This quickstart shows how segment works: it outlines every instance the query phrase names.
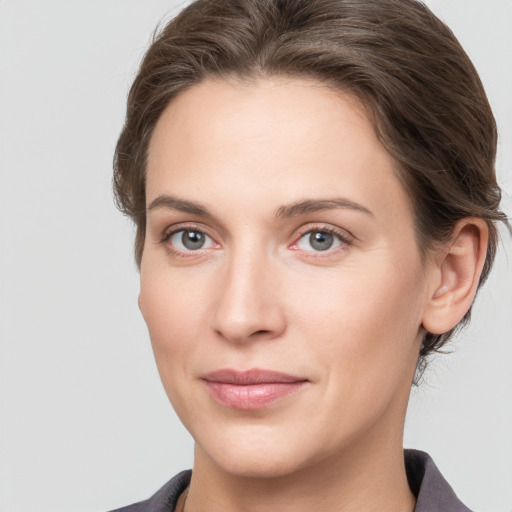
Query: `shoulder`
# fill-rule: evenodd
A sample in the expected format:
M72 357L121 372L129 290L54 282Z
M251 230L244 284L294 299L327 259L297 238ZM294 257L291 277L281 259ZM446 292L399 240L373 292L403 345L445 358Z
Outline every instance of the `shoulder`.
M416 495L417 503L414 512L472 512L458 498L452 488L444 478L432 459L427 453L416 450L405 450L404 454L407 476L411 490Z
M148 499L122 508L117 509L110 512L173 512L177 501L180 495L189 484L192 473L190 469L179 473L169 481L152 496Z

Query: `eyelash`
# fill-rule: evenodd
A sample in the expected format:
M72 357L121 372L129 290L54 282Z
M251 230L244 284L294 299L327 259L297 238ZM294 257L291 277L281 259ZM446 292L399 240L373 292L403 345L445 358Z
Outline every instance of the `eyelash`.
M194 256L201 252L202 249L195 250L184 251L177 249L169 242L173 236L181 232L194 232L202 234L206 236L213 241L214 245L220 245L216 242L215 242L213 237L208 234L207 230L200 226L187 224L185 225L174 226L172 229L165 230L160 240L160 243L165 245L167 250L173 254L173 256L181 257L185 258Z
M307 235L311 235L313 233L321 233L331 235L338 239L339 243L337 247L327 249L324 251L316 250L303 251L305 257L318 258L326 258L331 257L341 251L343 251L353 244L354 238L351 234L346 231L342 231L325 225L310 225L306 226L300 230L293 243L289 247L291 250L301 250L298 246L299 242Z
M313 233L322 233L331 235L339 240L339 245L333 249L329 248L324 251L318 250L303 250L305 257L320 258L330 257L339 252L345 250L349 246L353 244L354 237L348 232L335 229L325 225L308 225L300 230L294 238L294 242L287 247L292 250L302 250L297 246L302 238ZM215 245L220 246L208 232L201 226L187 224L173 227L173 229L164 231L160 243L165 244L167 250L175 256L186 258L196 256L206 249L202 249L183 251L172 246L169 242L173 236L178 233L190 231L200 233L212 240Z

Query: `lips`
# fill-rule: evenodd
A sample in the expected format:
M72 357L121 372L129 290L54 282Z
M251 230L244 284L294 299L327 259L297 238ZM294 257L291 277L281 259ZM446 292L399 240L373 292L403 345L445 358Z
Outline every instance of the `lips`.
M207 392L220 404L230 408L249 410L262 408L295 393L309 381L303 377L295 376L279 372L257 369L253 369L246 371L238 371L230 369L223 369L206 374L202 378L206 385Z

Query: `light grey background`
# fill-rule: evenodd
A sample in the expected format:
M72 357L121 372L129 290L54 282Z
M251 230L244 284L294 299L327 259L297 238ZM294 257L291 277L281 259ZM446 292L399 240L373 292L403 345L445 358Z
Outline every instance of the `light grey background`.
M145 327L137 310L138 277L132 258L132 228L113 207L110 183L113 148L123 120L125 95L156 22L177 12L184 2L141 0L0 0L0 512L99 512L145 498L178 471L191 466L192 442L170 408L158 379ZM512 243L506 234L494 273L476 303L473 326L456 340L455 353L436 360L427 375L427 382L413 394L406 427L406 445L428 450L462 499L472 508L494 512L512 512L512 277ZM428 4L452 27L480 71L500 126L499 178L506 194L505 209L512 214L512 0L433 0Z

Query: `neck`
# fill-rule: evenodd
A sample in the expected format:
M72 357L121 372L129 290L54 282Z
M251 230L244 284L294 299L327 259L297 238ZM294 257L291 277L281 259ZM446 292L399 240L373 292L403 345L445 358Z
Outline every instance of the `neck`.
M253 478L229 474L223 471L197 447L193 475L185 508L185 512L209 512L221 510L225 512L262 512L272 510L283 512L309 512L313 510L323 510L327 512L413 512L415 499L408 486L405 469L401 439L399 445L380 445L380 449L374 449L366 438L364 447L351 446L346 452L301 469L289 475L270 478Z

